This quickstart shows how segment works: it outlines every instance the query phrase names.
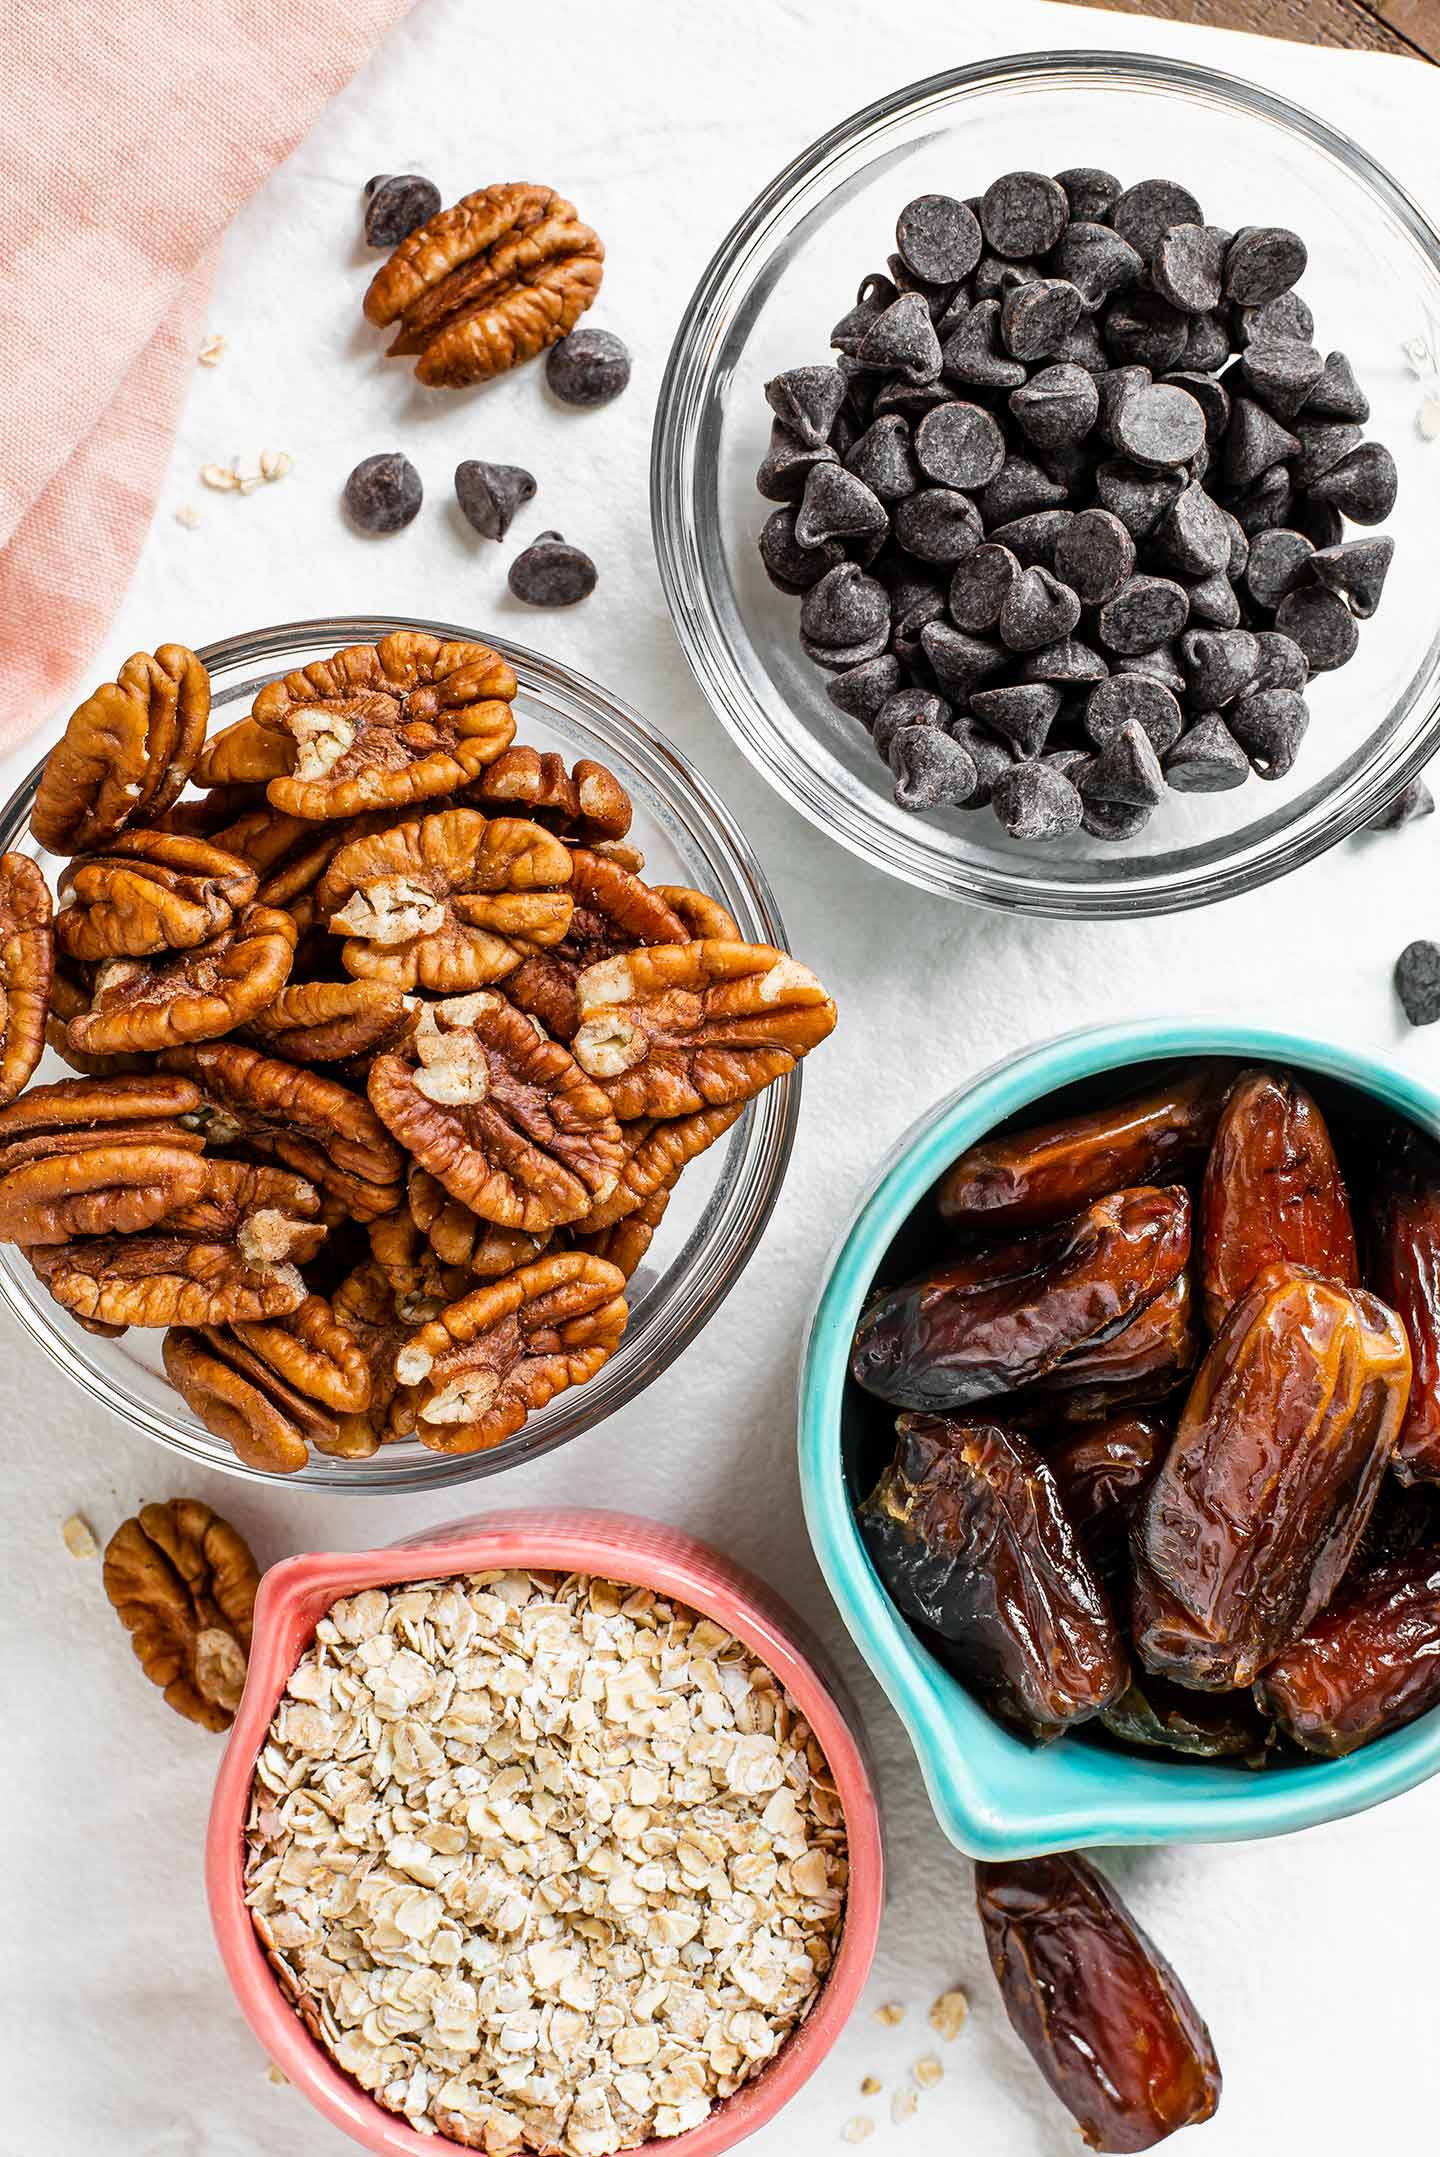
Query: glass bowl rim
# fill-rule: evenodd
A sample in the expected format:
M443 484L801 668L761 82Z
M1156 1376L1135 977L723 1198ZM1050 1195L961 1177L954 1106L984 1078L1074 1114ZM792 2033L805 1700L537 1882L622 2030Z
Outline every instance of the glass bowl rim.
M560 1412L527 1436L525 1429L490 1450L466 1455L431 1454L386 1464L386 1447L367 1460L350 1461L314 1453L297 1474L283 1475L244 1463L214 1440L215 1452L202 1448L188 1425L127 1396L81 1361L40 1300L8 1267L0 1266L0 1302L85 1396L191 1464L262 1485L372 1496L443 1488L481 1479L541 1458L629 1405L691 1345L737 1284L769 1224L788 1169L798 1123L803 1069L800 1065L754 1100L721 1145L742 1148L735 1176L712 1196L672 1265L694 1247L646 1332L635 1337L633 1361L625 1358L625 1341L592 1381L559 1397ZM686 830L721 857L764 941L786 949L783 918L764 870L745 835L712 787L665 734L624 700L585 674L507 637L420 616L364 615L309 618L233 634L196 649L210 673L277 670L287 656L320 646L374 641L393 630L415 629L446 638L485 641L511 662L525 691L570 707L665 799L651 767L683 804ZM0 809L0 851L24 837L43 755ZM716 1229L723 1229L724 1254L705 1264L706 1251L717 1249Z
M999 56L943 70L889 92L836 123L782 168L742 213L716 248L684 310L667 359L652 429L650 492L652 535L664 595L678 640L706 700L738 747L784 800L835 843L891 877L947 898L1003 912L1092 919L1133 919L1186 910L1253 890L1303 865L1360 828L1419 773L1440 746L1440 639L1433 643L1425 679L1409 698L1410 746L1306 811L1301 826L1281 828L1236 859L1228 852L1177 877L1163 863L1132 882L1049 883L1038 863L1013 873L955 858L938 865L901 834L877 826L869 807L844 803L780 731L734 656L713 604L695 536L695 432L714 369L717 314L735 299L744 272L759 273L796 199L827 169L891 124L972 94L1070 74L1203 97L1299 136L1352 171L1417 246L1440 284L1440 232L1406 188L1349 134L1278 93L1219 69L1135 51L1058 47Z

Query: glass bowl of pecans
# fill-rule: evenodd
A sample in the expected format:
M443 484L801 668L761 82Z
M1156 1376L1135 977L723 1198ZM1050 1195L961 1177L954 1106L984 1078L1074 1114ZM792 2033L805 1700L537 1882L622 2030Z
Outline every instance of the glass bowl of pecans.
M842 1616L910 1732L940 1824L971 1855L1002 1860L1096 1844L1252 1838L1344 1816L1413 1787L1440 1768L1440 1302L1440 1097L1374 1058L1313 1038L1211 1021L1172 1020L1086 1029L1016 1055L937 1104L890 1154L842 1238L810 1331L802 1378L800 1448L808 1528Z
M361 618L280 625L192 652L177 644L137 656L81 706L56 749L6 807L0 838L8 1022L0 1055L0 1293L28 1333L94 1398L193 1463L358 1492L440 1486L536 1457L600 1421L663 1370L717 1309L756 1246L783 1180L799 1105L799 1059L833 1024L833 1004L788 953L772 895L745 839L704 783L641 716L550 659L446 625Z
M569 2152L641 2147L717 2157L769 2121L818 2067L856 2006L873 1957L884 1896L879 1813L857 1715L822 1651L771 1589L712 1548L643 1518L568 1510L501 1510L378 1550L298 1556L271 1568L259 1588L247 1684L216 1784L207 1839L207 1889L218 1945L239 2003L267 2054L328 2120L373 2152L418 2153L451 2146ZM348 1780L346 1835L360 1838L368 1889L333 1901L293 1887L300 1850L323 1815L303 1781ZM376 1792L404 1782L406 1834ZM411 1695L402 1720L392 1720L394 1681Z
M1165 912L1219 900L1289 871L1376 817L1407 787L1440 741L1440 633L1427 539L1440 513L1440 457L1432 441L1440 362L1440 234L1368 151L1271 91L1209 69L1141 54L1069 51L1023 54L965 67L898 90L837 125L792 162L743 214L705 271L676 335L654 425L651 494L658 557L675 628L706 696L739 745L791 805L859 857L916 886L999 909L1105 918Z

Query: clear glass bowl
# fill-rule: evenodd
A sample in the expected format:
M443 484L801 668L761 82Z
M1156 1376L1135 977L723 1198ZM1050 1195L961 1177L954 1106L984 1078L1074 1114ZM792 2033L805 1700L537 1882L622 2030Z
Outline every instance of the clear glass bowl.
M701 279L673 346L655 418L651 508L661 573L676 630L706 696L742 749L791 804L852 851L895 876L951 897L1022 912L1115 917L1177 910L1230 896L1298 866L1365 822L1440 745L1440 601L1432 569L1433 533L1440 528L1440 449L1417 432L1422 389L1402 347L1419 336L1440 350L1440 233L1370 154L1325 123L1264 89L1204 68L1138 55L1078 51L1027 54L958 69L896 92L840 124L782 171L734 226ZM785 367L827 361L829 327L850 305L863 272L884 266L902 204L931 189L967 196L1010 168L1060 169L1100 163L1132 181L1159 172L1190 184L1215 222L1288 224L1306 237L1311 257L1302 288L1316 315L1316 342L1349 353L1373 404L1367 432L1389 445L1400 467L1399 505L1386 525L1398 547L1383 603L1348 667L1313 684L1311 729L1291 775L1212 796L1169 795L1138 839L1118 845L1085 839L1025 845L1008 839L989 810L912 817L897 809L865 732L828 703L825 676L800 651L797 603L768 584L755 545L770 505L753 486L771 426L762 384Z
M52 1301L15 1246L0 1245L0 1294L28 1333L93 1398L189 1461L252 1480L367 1493L447 1486L494 1474L551 1450L611 1415L661 1373L714 1314L742 1272L768 1222L786 1172L799 1110L801 1076L798 1069L756 1099L728 1134L684 1171L652 1248L629 1285L630 1319L618 1351L594 1379L531 1416L521 1433L486 1452L460 1457L440 1456L412 1440L385 1445L367 1461L345 1461L318 1454L295 1476L278 1477L245 1465L193 1416L162 1374L160 1330L133 1328L115 1341L87 1333ZM632 837L647 857L647 878L702 889L724 902L747 940L784 945L783 923L760 865L726 809L670 743L635 711L559 663L484 631L448 623L366 617L293 623L226 639L199 652L211 672L214 712L224 723L243 714L263 684L349 643L373 641L390 630L409 627L487 642L510 659L520 684L514 705L520 738L539 748L601 760L619 776L635 803ZM27 829L39 765L2 812L0 851L17 849L40 861L52 885L61 864L38 847ZM48 1050L37 1077L47 1080L75 1074Z

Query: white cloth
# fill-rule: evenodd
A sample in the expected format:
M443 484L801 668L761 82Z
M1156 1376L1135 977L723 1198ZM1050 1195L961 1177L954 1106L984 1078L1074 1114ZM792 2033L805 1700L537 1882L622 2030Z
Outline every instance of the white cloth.
M1399 836L1350 842L1300 874L1220 910L1125 926L1010 920L930 900L866 868L797 818L746 764L703 704L670 632L647 534L648 437L654 396L677 318L702 265L747 200L810 139L890 85L1003 50L1096 44L1184 55L1263 80L1340 124L1440 211L1435 74L1405 61L1316 50L1019 0L911 0L900 10L841 0L551 7L546 13L425 0L235 223L212 309L225 357L196 374L161 512L106 656L325 612L419 610L533 640L621 692L669 732L733 807L773 878L793 945L840 995L842 1031L808 1066L800 1138L778 1211L745 1280L691 1351L627 1411L550 1460L466 1491L382 1503L195 1476L78 1395L12 1327L0 1363L7 1502L3 1511L5 1836L3 2157L340 2157L350 2144L267 2074L213 1954L203 1900L200 1844L219 1743L175 1719L146 1685L88 1567L65 1554L59 1524L80 1508L102 1539L138 1501L192 1489L229 1513L267 1562L299 1549L370 1546L471 1511L522 1501L622 1503L712 1537L783 1588L838 1650L862 1701L883 1784L892 1888L869 2000L798 2107L755 2140L756 2157L836 2146L843 2121L864 2109L879 2121L874 2147L1060 2157L1078 2144L1002 2020L972 1917L970 1869L935 1829L905 1735L851 1650L809 1553L797 1497L792 1404L797 1343L833 1234L880 1154L927 1103L1003 1052L1084 1020L1183 1007L1289 1021L1390 1054L1414 1074L1440 1075L1440 1035L1408 1031L1388 984L1393 954L1440 922L1435 875L1440 819ZM1440 1786L1343 1825L1268 1845L1147 1852L1113 1870L1210 2017L1227 2078L1206 2157L1416 2147L1440 2109L1430 1912L1440 1900ZM431 172L448 198L498 175L561 185L612 248L597 320L622 332L636 355L629 394L599 415L555 408L533 367L472 398L421 397L360 321L359 188L380 169ZM449 497L453 464L470 456L525 463L540 477L542 517L594 551L603 581L583 609L539 618L505 596L505 555L467 533ZM430 499L401 537L368 542L345 529L335 497L360 456L398 446L418 464ZM924 2009L954 1982L971 1988L975 2014L915 2121L891 2128L888 2098L932 2040ZM204 491L199 467L288 449L294 472L245 500ZM870 2010L891 1997L909 2003L901 2028L881 2029ZM859 2098L867 2072L885 2079L881 2099Z

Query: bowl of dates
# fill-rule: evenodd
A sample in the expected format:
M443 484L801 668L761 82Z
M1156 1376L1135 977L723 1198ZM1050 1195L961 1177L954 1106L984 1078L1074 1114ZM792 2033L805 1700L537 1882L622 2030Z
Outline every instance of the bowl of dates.
M600 1421L663 1370L720 1304L761 1236L785 1171L799 1104L800 1061L834 1026L834 1003L790 953L764 875L727 812L659 733L608 693L548 659L449 625L363 619L292 624L193 651L178 643L135 655L86 699L0 821L0 1294L27 1331L94 1399L193 1461L231 1472L364 1491L446 1484L537 1456Z
M677 335L655 421L652 462L657 551L676 629L707 697L740 746L791 804L858 856L919 887L1002 909L1101 917L1169 911L1214 901L1284 873L1383 812L1440 741L1440 643L1427 537L1440 513L1440 469L1418 421L1437 362L1427 323L1440 318L1440 234L1366 150L1273 93L1209 70L1139 54L1052 51L972 65L902 89L839 124L787 167L743 215L706 270Z
M942 1827L974 1856L1008 1858L1099 1843L1258 1837L1346 1815L1414 1786L1440 1767L1440 1097L1374 1058L1321 1040L1210 1021L1159 1021L1083 1030L1019 1054L940 1102L891 1153L843 1236L810 1332L802 1382L801 1459L809 1531L844 1619L910 1732Z

